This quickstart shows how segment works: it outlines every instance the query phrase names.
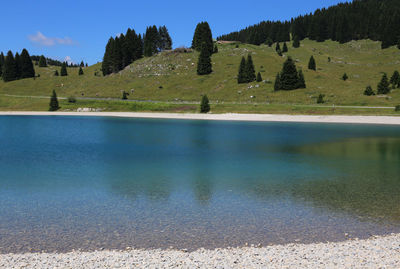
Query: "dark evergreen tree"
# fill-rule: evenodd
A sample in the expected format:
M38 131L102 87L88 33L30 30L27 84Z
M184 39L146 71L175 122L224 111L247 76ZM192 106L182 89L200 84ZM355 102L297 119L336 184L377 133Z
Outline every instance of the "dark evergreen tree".
M3 70L5 59L3 52L1 52L0 55L0 76L1 78L3 74Z
M58 70L55 70L54 75L55 76L59 76L59 74Z
M245 74L246 82L252 82L256 80L256 77L254 64L252 58L252 57L249 53L248 55L245 68Z
M297 89L299 86L299 79L297 70L294 62L291 57L288 57L288 58L283 65L283 67L282 71L280 75L281 85L281 89L284 90L290 90Z
M302 70L299 70L298 73L298 84L297 88L306 88L306 85L304 76Z
M400 75L398 71L396 69L393 74L391 78L390 79L390 84L391 84L393 89L398 88L400 87Z
M203 95L200 106L200 112L203 113L208 113L210 110L209 100L207 96L208 95Z
M288 48L286 42L284 42L282 50L283 53L288 52Z
M375 93L372 88L371 86L367 86L364 92L364 95L369 96L375 95Z
M245 57L242 57L241 62L239 68L238 76L237 79L239 84L242 83L246 83L247 81L245 73L246 66L246 62Z
M103 58L102 67L102 71L104 76L112 73L112 68L111 59L112 49L114 41L115 40L111 37L108 42L106 46L106 49Z
M122 100L127 100L128 98L129 93L125 91L123 91L122 94Z
M23 49L20 56L21 60L20 59L21 65L21 78L30 78L35 77L35 72L33 64L30 56L27 50L25 49Z
M300 42L298 37L296 35L293 41L293 47L295 48L299 48L300 46Z
M319 94L318 98L317 99L317 104L321 104L325 102L324 99L324 95L323 94Z
M153 26L147 27L145 36L144 37L144 55L147 57L149 57L157 53L158 51L159 41L160 39L158 31L156 26L154 24Z
M21 59L19 54L18 51L15 55L15 59L16 73L16 79L20 79L21 77L22 70L21 63Z
M158 45L159 51L170 50L172 49L172 40L166 27L167 26L161 26L158 31L159 43Z
M316 71L316 64L315 60L313 56L311 56L308 64L308 69Z
M45 55L41 55L39 59L39 67L47 67L47 62L45 57L43 56Z
M342 78L345 82L348 78L348 76L345 72L342 77Z
M258 82L262 82L262 77L260 72L258 72L256 80Z
M55 91L54 89L50 100L49 109L49 111L56 111L60 109L59 104L56 92Z
M65 61L61 67L60 75L62 76L66 76L68 75L67 70L67 64Z
M203 45L198 59L197 72L198 75L203 75L210 74L212 71L212 67L210 54L208 46L204 43Z
M84 73L82 67L79 67L78 75L83 75Z
M381 80L378 85L377 89L377 93L380 94L388 94L390 91L389 82L386 73L384 73Z
M273 40L269 37L268 37L265 43L267 45L270 47L272 46L273 42Z
M274 85L274 91L278 91L282 89L281 80L280 73L278 73L275 80Z
M81 61L80 66L80 67L84 67L85 65L83 61Z
M206 22L202 22L198 24L197 25L194 34L192 42L192 48L198 51L202 49L203 43L211 56L213 52L214 47L213 43L212 34L209 24Z
M17 74L16 65L13 53L10 51L8 51L7 55L5 58L5 60L3 68L3 76L2 74L3 79L5 82L12 81L16 79L17 79Z

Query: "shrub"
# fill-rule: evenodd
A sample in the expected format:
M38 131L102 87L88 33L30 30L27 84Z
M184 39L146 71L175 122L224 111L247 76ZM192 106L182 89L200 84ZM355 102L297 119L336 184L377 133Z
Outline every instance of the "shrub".
M400 111L400 105L396 105L395 107L395 111L398 111L396 112Z
M345 82L348 78L348 76L345 72L342 77L342 78Z
M129 99L128 98L129 93L124 91L123 91L122 95L122 99L125 100Z
M321 104L325 102L324 100L324 96L326 95L320 94L319 95L317 99L317 104Z
M68 96L68 102L71 103L76 103L77 101L75 97L74 96L70 96L69 98Z

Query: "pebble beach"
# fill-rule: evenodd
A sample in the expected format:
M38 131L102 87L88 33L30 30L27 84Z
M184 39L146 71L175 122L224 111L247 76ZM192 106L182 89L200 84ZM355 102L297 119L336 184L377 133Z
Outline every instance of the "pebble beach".
M400 268L400 234L393 234L388 236L374 237L364 240L351 240L343 242L335 242L311 244L295 244L251 247L218 249L211 250L201 249L190 253L185 250L141 250L109 251L105 250L92 252L46 253L0 254L0 268Z

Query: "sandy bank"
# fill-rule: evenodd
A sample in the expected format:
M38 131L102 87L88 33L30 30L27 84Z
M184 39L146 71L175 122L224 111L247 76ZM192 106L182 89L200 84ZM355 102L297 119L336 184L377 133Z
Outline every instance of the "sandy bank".
M327 116L299 115L258 114L236 114L232 113L226 114L200 114L178 113L153 113L131 112L0 112L0 115L39 115L43 116L48 115L73 116L105 116L120 117L143 118L174 119L199 120L214 120L237 121L254 121L277 122L305 122L328 123L349 123L372 124L393 124L400 125L400 117L392 116L335 116L331 115Z
M61 254L49 253L7 254L0 255L0 268L7 268L173 268L278 268L400 268L400 235L392 235L384 237L378 237L365 240L354 240L336 243L300 244L279 245L260 248L239 248L208 250L201 249L191 253L175 250L137 250L115 251L75 252Z

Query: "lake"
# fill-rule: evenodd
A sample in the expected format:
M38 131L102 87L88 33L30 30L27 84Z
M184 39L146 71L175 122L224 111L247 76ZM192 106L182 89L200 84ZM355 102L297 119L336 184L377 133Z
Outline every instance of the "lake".
M349 238L366 238L400 231L400 126L382 125L302 123L235 122L141 119L103 117L19 116L0 116L0 252L55 251L139 248L210 248L264 244L303 243L345 240Z

